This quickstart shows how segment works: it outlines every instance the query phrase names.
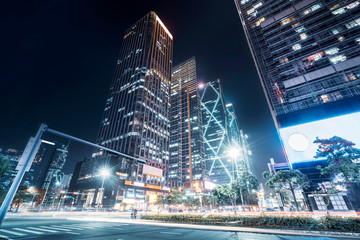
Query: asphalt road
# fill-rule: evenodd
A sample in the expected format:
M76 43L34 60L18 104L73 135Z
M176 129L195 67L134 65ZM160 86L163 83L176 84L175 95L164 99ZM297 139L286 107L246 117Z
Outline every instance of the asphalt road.
M206 240L236 240L240 239L249 240L258 240L262 239L277 240L291 239L298 240L327 240L336 238L320 237L303 237L299 236L263 234L240 232L203 230L158 226L154 226L142 225L134 223L95 222L89 222L72 220L68 220L45 218L11 218L5 220L0 230L0 239L4 238L15 239L40 239L55 240L59 239L63 240L74 239L103 240L136 240L159 239L181 240L185 239Z

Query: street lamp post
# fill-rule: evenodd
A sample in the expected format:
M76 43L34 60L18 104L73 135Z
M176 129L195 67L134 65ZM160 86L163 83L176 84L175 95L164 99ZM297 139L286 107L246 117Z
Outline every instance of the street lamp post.
M110 176L110 172L109 169L105 168L104 168L100 170L100 176L102 177L101 192L102 190L101 198L98 199L97 208L99 208L100 204L100 200L101 200L101 204L102 203L104 195L104 183L106 178Z

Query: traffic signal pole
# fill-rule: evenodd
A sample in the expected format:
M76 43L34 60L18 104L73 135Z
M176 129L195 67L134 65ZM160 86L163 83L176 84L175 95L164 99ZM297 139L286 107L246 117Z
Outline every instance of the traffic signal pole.
M0 211L0 228L3 221L13 199L26 172L29 171L31 166L40 146L43 133L47 132L55 135L73 140L114 154L122 157L134 160L138 164L145 164L146 162L145 160L128 155L87 141L72 136L67 134L62 133L52 129L49 129L47 125L43 123L40 127L35 137L31 137L22 155L19 160L16 170L18 170L17 174L1 206Z
M30 168L41 142L41 137L43 133L47 130L47 125L42 123L35 137L30 139L19 161L17 168L18 172L0 208L0 226L1 226L6 214L15 195L21 182L24 175Z

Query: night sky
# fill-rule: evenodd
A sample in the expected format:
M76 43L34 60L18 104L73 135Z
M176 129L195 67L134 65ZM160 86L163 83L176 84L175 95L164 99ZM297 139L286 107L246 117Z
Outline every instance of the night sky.
M0 147L7 148L23 149L29 137L35 135L40 123L45 122L50 128L94 142L96 137L116 63L124 31L150 11L155 11L165 24L174 37L174 65L181 62L192 56L196 56L198 77L200 81L212 81L220 77L227 100L233 103L242 128L248 134L254 157L257 176L266 169L271 156L278 162L285 161L278 138L245 37L235 5L233 1L206 0L160 1L73 1L60 0L28 1L13 1L3 2L0 9L1 43L1 65L0 69L1 87ZM73 171L74 163L90 153L92 148L86 148L78 144L71 143L69 157L65 169L68 174ZM52 139L48 134L43 138Z

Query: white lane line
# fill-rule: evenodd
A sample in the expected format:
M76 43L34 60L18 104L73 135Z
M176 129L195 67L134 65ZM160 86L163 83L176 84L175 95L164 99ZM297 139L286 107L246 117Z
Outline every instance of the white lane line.
M69 229L67 229L56 227L41 226L39 227L50 229L64 231L73 231Z
M67 233L67 234L80 235L82 235L80 233L68 232Z
M62 225L62 227L67 228L84 228L82 229L95 228L99 226L88 226L74 225Z
M45 234L42 232L34 231L25 229L15 228L11 228L18 231L20 231L36 234Z
M23 236L27 235L27 234L15 232L13 231L2 229L0 229L0 233L1 232L12 234L18 236Z
M178 235L182 235L182 233L166 232L161 232L159 233L165 234L169 234Z
M39 228L35 227L26 227L33 230L37 230L42 231L55 233L59 231L57 231L48 229Z
M3 238L7 240L13 240L7 237L9 236L2 235L0 235L0 238Z
M64 226L60 227L64 229L78 230L84 230L84 228L76 227L62 227Z

